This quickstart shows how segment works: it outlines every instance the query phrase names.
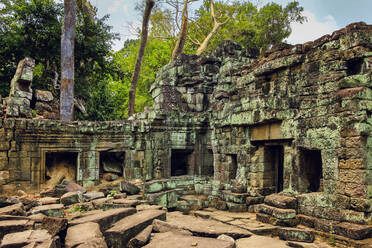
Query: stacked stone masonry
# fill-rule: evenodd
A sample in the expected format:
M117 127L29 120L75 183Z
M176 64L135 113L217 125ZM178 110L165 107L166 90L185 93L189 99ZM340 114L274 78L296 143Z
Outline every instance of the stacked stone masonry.
M312 217L311 226L324 220L330 221L343 232L345 224L362 225L372 225L372 27L363 23L355 23L312 42L293 46L285 44L277 45L260 56L256 50L242 48L233 42L225 42L210 56L183 55L161 69L150 91L154 99L154 106L135 116L134 120L111 122L76 122L69 124L54 120L44 120L3 118L0 122L0 180L2 193L18 190L39 190L46 182L48 153L73 153L76 181L85 186L99 184L103 153L123 153L121 175L127 179L157 180L183 176L192 177L184 181L180 195L190 192L207 195L208 204L223 209L257 211L271 219L277 211L276 219L284 219L294 223L307 224ZM275 206L271 203L264 202L264 197L274 193L291 196L296 199L295 207ZM150 194L172 191L176 188L158 180L159 188L147 189ZM289 215L282 218L280 214Z

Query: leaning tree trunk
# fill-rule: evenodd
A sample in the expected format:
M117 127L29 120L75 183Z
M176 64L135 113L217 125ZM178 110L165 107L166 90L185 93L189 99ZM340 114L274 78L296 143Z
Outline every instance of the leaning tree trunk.
M143 18L142 27L141 41L137 57L134 71L132 76L131 83L131 87L129 93L129 98L128 117L131 117L134 113L136 90L136 89L141 68L142 61L144 54L146 46L148 35L148 29L151 11L155 4L155 0L146 0L146 5Z
M182 14L182 20L181 29L179 33L178 39L175 47L172 53L171 60L172 61L176 59L182 52L186 41L188 30L188 0L185 0L183 9Z
M60 100L60 120L67 122L71 122L73 118L74 100L74 45L76 33L75 29L76 19L76 0L64 0L64 22L62 30L61 45L61 77Z

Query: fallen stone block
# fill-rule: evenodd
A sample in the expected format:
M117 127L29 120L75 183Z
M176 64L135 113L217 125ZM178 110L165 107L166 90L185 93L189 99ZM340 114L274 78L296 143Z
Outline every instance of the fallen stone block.
M150 201L152 204L159 205L164 207L169 208L177 207L178 201L178 195L176 190L170 190L168 191L161 192L159 193L147 194L145 195L146 199Z
M265 204L275 207L285 209L296 209L297 207L297 199L294 197L287 196L278 194L271 194L273 195L266 196L264 200Z
M59 218L46 216L42 219L41 224L41 229L47 230L50 235L54 236L58 235L64 232L67 228L68 223L66 218Z
M24 208L23 204L22 203L18 203L6 207L0 208L0 215L13 215L24 216L26 214Z
M279 228L278 231L279 238L283 240L290 241L294 241L311 243L314 241L314 237L313 233L307 230L295 228Z
M105 196L103 192L91 191L92 192L85 193L83 196L86 201L89 201L97 199L104 198Z
M137 186L131 183L125 181L121 181L120 184L120 191L123 192L124 192L130 195L134 195L139 193L140 192L140 188Z
M339 235L349 238L357 240L361 240L367 238L371 238L372 236L372 226L354 224L352 223L343 222L333 226L334 232Z
M125 247L131 238L138 234L148 226L152 224L154 219L166 220L166 212L161 210L149 210L147 211L143 211L127 217L117 222L109 229L104 233L106 241L109 247Z
M87 223L80 224L73 226L72 226L67 229L67 233L65 241L65 247L68 248L80 247L80 245L85 245L88 247L107 248L107 246L104 240L104 238L100 230L100 227L98 223L91 222L87 222Z
M7 234L17 232L19 232L31 229L33 228L34 222L26 219L27 220L4 220L0 221L0 240Z
M191 248L195 247L202 248L231 248L231 243L224 240L220 240L212 238L200 237L192 236L188 236L177 234L170 232L165 233L158 233L154 235L154 237L148 245L144 246L144 248L161 248L165 247L180 248Z
M42 243L49 240L53 240L51 235L49 234L47 230L26 230L28 231L13 233L5 235L1 243L1 248L10 248L23 247L28 245L32 243L38 243L36 244Z
M31 243L27 245L22 247L23 248L60 248L61 246L60 238L57 235L56 237L52 237L54 238L50 240L46 240L41 242L31 242Z
M49 205L46 205L35 207L32 209L31 208L31 213L34 214L36 214L41 213L47 216L54 217L60 217L60 218L64 217L64 210L63 212L64 205L62 204L53 204Z
M309 243L297 242L292 241L289 241L285 243L290 247L299 248L318 248L318 246L314 244Z
M39 203L42 205L57 204L61 203L60 202L60 198L50 197L45 197L40 199L39 198Z
M151 225L147 227L141 232L133 238L128 242L128 248L139 248L147 244L150 239L152 230L153 229L152 225Z
M120 209L113 209L101 212L76 219L73 220L68 223L72 226L85 223L90 222L98 223L99 224L102 231L104 231L108 229L116 222L122 219L135 213L137 212L134 208L122 208Z
M164 207L157 205L137 205L136 207L137 211L152 210L165 210Z
M78 203L83 202L83 197L81 192L77 191L73 192L68 192L63 195L60 200L61 200L61 203L66 206L68 205L72 205Z

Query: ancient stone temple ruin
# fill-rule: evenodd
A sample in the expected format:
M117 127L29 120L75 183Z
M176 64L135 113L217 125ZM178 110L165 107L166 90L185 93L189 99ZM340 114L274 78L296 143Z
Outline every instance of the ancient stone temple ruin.
M86 187L99 184L105 172L111 172L127 180L140 179L145 182L143 188L145 198L169 208L189 208L194 204L237 212L256 212L258 220L280 226L304 225L326 232L331 232L353 239L369 238L372 234L372 164L372 27L363 23L356 23L312 42L293 46L284 44L276 46L260 55L255 49L244 49L232 42L225 42L210 56L183 55L160 70L150 91L154 99L154 105L137 114L133 120L109 122L76 122L69 124L49 119L1 118L0 165L0 188L3 193L19 190L40 190L51 180L55 182L65 179L73 180ZM13 109L12 102L15 96L27 100L30 89L25 84L19 84L24 96L12 95L8 98L7 109ZM59 169L54 169L60 163L64 164L63 178ZM191 203L187 200L189 195L201 196ZM30 117L26 114L19 117Z

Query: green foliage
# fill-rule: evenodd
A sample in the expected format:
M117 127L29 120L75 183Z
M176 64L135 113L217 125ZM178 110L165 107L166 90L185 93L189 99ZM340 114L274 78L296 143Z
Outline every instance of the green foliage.
M56 73L60 73L60 41L63 12L63 5L52 0L0 0L3 6L0 10L0 52L0 93L3 97L8 95L10 82L15 72L18 62L25 57L32 57L36 62L35 75L32 86L37 89L52 90L52 81ZM75 96L83 100L86 104L88 117L79 116L84 119L97 120L113 119L111 98L108 89L108 75L112 74L114 69L112 62L111 48L113 40L118 38L117 34L111 33L111 27L106 24L108 17L98 18L94 15L97 10L89 8L89 4L82 5L80 0L77 14L75 50Z
M217 18L217 21L221 23L227 21L218 31L211 40L208 46L207 52L213 51L223 40L232 40L239 43L244 47L262 49L266 49L273 45L281 42L290 35L291 31L290 25L293 21L303 23L306 19L302 16L303 8L299 6L299 3L295 1L290 3L285 7L275 3L270 3L260 8L249 2L236 1L232 3L226 3L223 1L215 1L214 6ZM201 43L212 29L213 25L210 8L209 1L204 0L204 4L196 11L196 16L195 21L190 23L189 34L193 41L198 41ZM197 51L198 45L189 41L187 44L191 51Z
M154 103L149 92L152 83L155 81L156 73L160 68L168 63L171 55L172 41L165 41L158 39L150 38L147 43L146 49L142 64L141 72L137 87L135 112L143 111L145 106L150 106ZM130 85L138 50L140 40L131 40L125 42L123 50L122 49L114 55L114 62L118 68L118 72L116 76L112 78L111 82L109 84L109 90L112 94L113 100L115 104L114 113L119 119L126 118L128 110L128 98Z
M113 190L111 190L108 195L108 196L113 197L117 194L117 191Z
M84 212L86 211L82 205L76 205L78 204L74 205L69 209L69 213Z

